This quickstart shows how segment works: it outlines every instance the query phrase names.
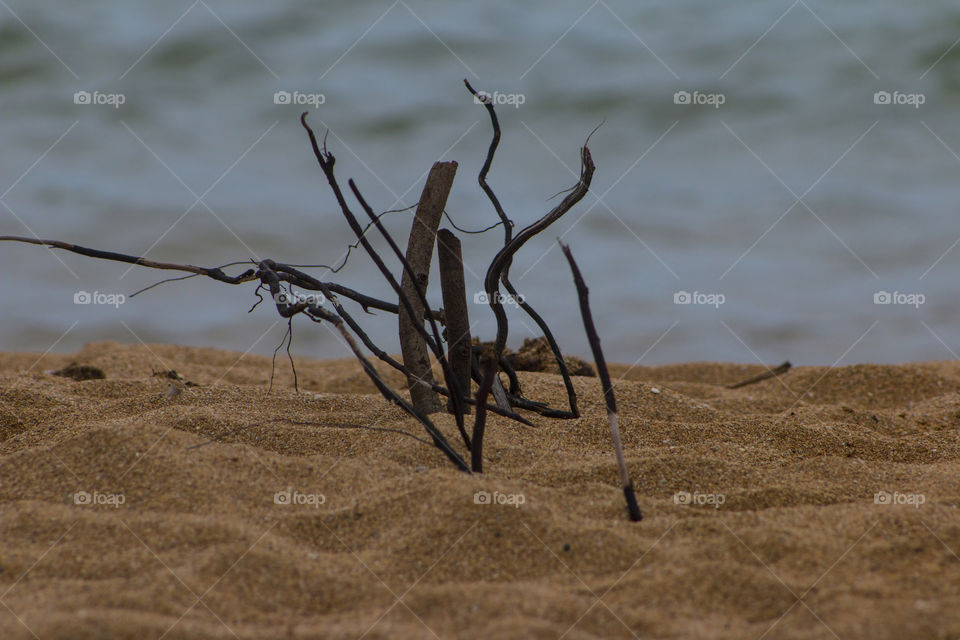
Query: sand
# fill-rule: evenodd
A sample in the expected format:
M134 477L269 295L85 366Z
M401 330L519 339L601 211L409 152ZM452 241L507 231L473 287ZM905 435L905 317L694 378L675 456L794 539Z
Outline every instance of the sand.
M533 417L534 429L492 415L487 426L485 475L461 474L435 449L390 428L423 436L421 426L376 395L354 360L297 361L301 391L295 394L287 362L279 357L273 389L269 394L270 359L195 347L95 343L72 355L0 353L0 638L483 638L957 638L960 632L960 362L796 368L781 377L731 391L723 386L759 374L760 365L698 363L652 367L613 366L626 458L646 518L638 524L627 520L597 378L575 377L584 417L567 421ZM563 405L562 380L555 374L521 372L527 396ZM75 380L50 374L72 362L102 370L105 379ZM437 423L454 440L454 419L443 414ZM183 380L162 376L173 368Z

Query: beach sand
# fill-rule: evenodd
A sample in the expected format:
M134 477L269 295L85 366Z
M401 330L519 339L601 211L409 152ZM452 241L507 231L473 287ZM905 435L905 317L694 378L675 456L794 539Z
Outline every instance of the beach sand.
M75 354L0 353L0 638L620 638L958 638L960 629L960 362L796 368L780 377L731 391L724 386L763 372L760 365L698 363L651 367L612 366L626 457L645 518L628 522L597 377L575 377L583 418L564 421L531 416L535 429L492 415L488 419L484 475L458 473L439 451L406 435L363 428L402 429L423 438L421 426L378 396L354 360L296 360L301 392L294 392L289 364L281 353L269 394L270 358L193 347L94 343ZM526 396L563 407L565 396L559 375L520 372ZM75 380L50 374L72 362L101 369L105 379ZM453 417L437 415L436 424L458 445ZM396 389L404 380L377 364ZM171 368L192 385L162 377Z

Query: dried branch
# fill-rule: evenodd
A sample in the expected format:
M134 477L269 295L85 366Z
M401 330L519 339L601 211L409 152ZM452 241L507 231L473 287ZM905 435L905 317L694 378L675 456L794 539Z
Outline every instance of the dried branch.
M727 389L736 389L763 381L786 373L792 366L789 361L785 361L785 362L773 369L771 369L758 375L734 384L725 385Z
M385 398L401 407L420 422L431 437L435 445L460 469L469 473L470 468L426 415L417 410L386 384L363 354L340 318L315 304L302 301L290 304L281 287L280 279L269 260L261 261L257 276L270 291L274 299L278 313L283 317L288 318L304 311L306 316L317 322L325 320L335 325L373 383Z
M564 358L558 344L545 320L541 317L517 290L509 279L509 270L512 263L512 253L504 262L500 279L509 294L517 301L519 306L538 326L547 340L557 362L568 397L569 412L553 411L548 412L551 417L577 417L579 414L576 403L576 396ZM501 134L499 123L494 106L491 101L482 101L491 119L493 135L485 161L478 176L478 183L492 204L504 227L505 232L504 247L511 244L513 223L507 217L496 195L487 182L486 178L498 147ZM463 80L469 92L476 97L480 97L467 79ZM514 391L515 380L511 378L511 393L520 393L518 382ZM499 333L501 325L500 315L497 319Z
M477 473L482 473L482 452L485 428L486 412L486 401L496 374L496 359L491 356L485 363L484 381L477 392L477 410L473 432L473 446L471 450L471 469Z
M501 137L501 130L494 106L491 101L482 101L491 119L493 134L484 163L478 175L478 183L493 206L504 228L504 245L508 245L512 237L513 222L507 217L497 196L486 180ZM464 78L464 83L469 92L475 97L479 99L479 94L471 85L468 80Z
M347 204L334 174L335 157L325 149L321 149L314 133L306 121L306 111L300 116L301 123L308 134L314 154L334 193L343 214L351 228L372 260L398 296L402 306L411 318L419 316L414 310L409 299L385 263L363 234L357 219ZM454 383L440 343L439 333L432 317L427 316L434 334L434 339L430 337L421 323L414 323L442 366L448 386ZM412 269L394 242L364 199L351 179L349 183L358 201L401 260L405 270ZM469 447L469 438L463 425L463 415L462 410L457 413L457 425L465 444ZM417 283L415 287L424 307L429 309L424 293ZM458 395L451 388L452 397ZM432 379L427 383L432 385Z
M418 331L432 349L441 366L455 410L456 423L466 446L470 449L470 439L464 428L463 394L454 376L442 349L440 332L433 318L427 317L433 336L433 342L429 340L422 323L412 323L413 328ZM425 290L425 281L415 274L414 269L380 221L373 215L373 211L366 202L353 180L351 178L349 185L359 203L372 220L403 266L405 276L410 276L411 287L420 303L420 309L428 308ZM399 294L406 307L413 308L408 296L401 286ZM432 375L422 380L432 389ZM414 317L420 315L416 309L409 316ZM422 412L427 413L423 408L417 407Z
M544 230L561 217L581 200L589 190L595 168L588 146L584 145L581 149L581 175L577 183L566 197L547 214L524 229L496 254L489 267L485 279L485 287L489 305L496 316L498 328L494 347L497 359L501 357L505 346L508 332L508 321L500 299L499 284L505 266L512 260L512 256L531 238ZM579 413L576 406L576 396L568 375L564 375L571 412L553 411L543 413L552 417L577 417ZM563 372L566 369L562 356L558 356L558 364Z
M308 134L314 154L332 190L344 216L352 230L371 259L399 297L402 306L411 317L415 317L410 301L406 296L402 294L402 289L385 263L364 235L362 228L347 203L333 171L336 159L334 155L325 149L321 149L313 131L306 122L307 112L303 112L300 119L302 125ZM432 341L424 329L424 334L429 346ZM438 347L430 346L435 352Z
M433 413L442 407L438 396L422 380L432 380L431 366L426 345L415 325L423 326L423 308L428 308L425 299L421 301L417 289L427 290L436 234L457 169L457 162L436 162L432 167L427 178L411 228L405 258L406 263L401 279L401 289L410 300L414 313L408 315L402 308L399 317L399 335L404 364L415 374L407 380L413 404L424 413ZM355 196L357 191L351 182ZM384 229L378 222L378 229Z
M213 279L231 284L235 284L255 280L255 270L250 269L237 276L227 276L220 268L208 268L196 266L152 261L145 258L108 251L94 249L56 240L49 240L17 236L0 235L0 241L12 241L58 248L91 257L128 263L163 270L177 270L207 276Z
M588 299L589 291L569 248L557 239L569 263L577 291L584 326L594 357L606 401L608 418L623 491L631 521L639 521L643 518L637 503L632 482L629 477L624 457L618 424L615 396L597 332L593 321Z
M447 344L447 355L453 376L457 383L460 397L469 396L471 380L471 337L464 276L461 243L453 233L447 229L442 229L437 234L438 265L440 270L441 286L445 319ZM448 403L448 411L456 412L455 404L452 397Z
M219 268L210 268L184 264L159 262L136 256L109 251L94 249L57 240L49 240L17 236L2 235L0 241L11 241L63 249L80 255L132 264L155 269L183 271L195 275L203 275L218 281L230 284L238 284L256 280L255 270L250 269L236 276L228 276ZM334 283L324 283L301 272L296 272L300 279L293 283L307 290L321 290L325 286L330 290L356 302L366 311L372 308L395 314L399 311L398 305L363 294L345 286ZM442 322L444 317L439 310L431 310L431 315ZM245 264L239 262L230 264Z

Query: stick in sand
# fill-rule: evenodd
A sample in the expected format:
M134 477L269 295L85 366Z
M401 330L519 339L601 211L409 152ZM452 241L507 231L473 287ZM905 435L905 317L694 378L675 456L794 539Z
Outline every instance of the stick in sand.
M785 362L773 369L771 369L758 375L734 384L725 385L729 389L737 389L742 387L760 382L764 380L779 376L789 371L792 366L789 361L785 361Z
M423 413L433 413L442 407L439 397L430 387L427 381L433 381L427 345L413 325L417 323L422 327L424 309L417 297L413 278L417 279L421 288L426 292L437 231L458 166L456 162L438 162L433 165L426 181L412 225L406 254L406 258L414 273L402 272L401 284L403 292L410 300L415 314L411 317L402 306L399 310L399 326L401 349L404 363L413 375L408 378L408 384L414 406Z
M592 350L605 397L611 433L620 474L621 484L626 501L630 519L634 521L641 521L642 514L636 500L634 489L627 470L621 443L615 398L609 374L590 310L588 296L589 292L569 247L557 239L570 265L578 295L581 313L588 339Z
M461 243L449 229L440 229L437 234L437 247L448 349L447 356L453 374L460 386L461 394L469 397L471 381L471 338L462 258ZM448 401L448 412L456 412L454 400L452 396Z
M545 320L526 303L509 280L509 272L513 256L529 239L551 225L580 201L589 190L595 168L587 144L592 133L588 137L581 151L581 178L560 204L539 220L525 228L514 238L512 234L513 224L507 217L497 197L485 180L500 140L500 127L492 101L483 99L465 78L464 83L469 92L484 104L490 116L494 133L484 164L478 177L479 184L493 205L504 226L505 239L504 246L493 259L487 272L484 284L490 307L496 317L497 324L496 349L498 359L502 355L508 334L508 320L501 303L498 282L502 282L509 293L542 330L553 352L568 395L569 411L547 409L541 412L545 416L564 418L579 418L575 393L564 358ZM504 394L498 378L494 380L493 391L499 405L503 405L501 398Z
M471 468L473 472L483 473L482 453L486 416L486 402L496 376L496 359L491 355L485 363L483 381L477 394L477 408L473 432L473 437L471 451Z

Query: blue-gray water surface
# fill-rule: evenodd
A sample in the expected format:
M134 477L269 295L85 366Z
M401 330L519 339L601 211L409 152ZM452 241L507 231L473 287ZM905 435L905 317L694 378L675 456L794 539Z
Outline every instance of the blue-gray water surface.
M352 238L297 119L304 109L334 154L342 183L352 177L378 211L414 205L430 165L440 159L460 162L447 212L462 229L480 229L497 221L476 180L492 132L485 111L463 88L464 77L496 99L504 138L488 179L519 229L546 213L578 178L580 145L599 123L589 145L597 168L591 195L515 256L511 277L532 305L547 318L567 352L588 355L572 280L555 238L569 242L584 272L608 360L640 364L700 360L809 364L953 359L960 343L960 5L947 2L641 2L371 2L88 2L4 0L0 15L0 233L56 239L162 260L212 266L264 256L299 264L338 264ZM0 350L72 351L95 339L192 344L271 354L286 326L267 303L251 312L254 284L231 286L200 278L162 285L135 298L120 299L170 274L36 247L2 242L0 253ZM500 229L463 237L469 294L478 293L487 263L503 241ZM294 352L311 358L349 355L335 332L299 319L295 324ZM342 272L311 272L386 299L393 296L363 252L355 252ZM387 351L398 351L395 320L381 313L360 320ZM476 335L489 339L496 328L489 310L477 303L470 306ZM538 332L523 314L511 309L511 347ZM387 226L405 243L412 213L388 213ZM430 300L441 304L435 272Z

